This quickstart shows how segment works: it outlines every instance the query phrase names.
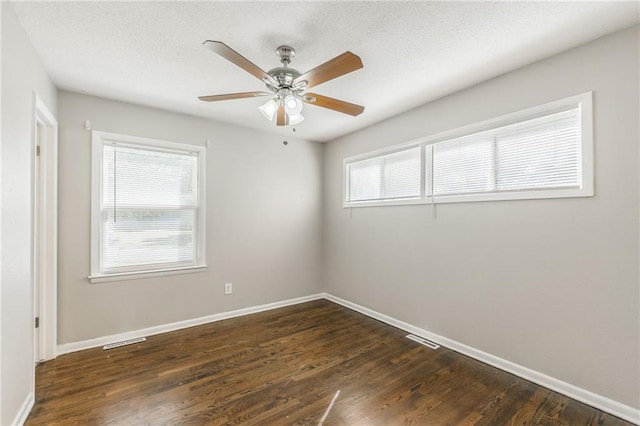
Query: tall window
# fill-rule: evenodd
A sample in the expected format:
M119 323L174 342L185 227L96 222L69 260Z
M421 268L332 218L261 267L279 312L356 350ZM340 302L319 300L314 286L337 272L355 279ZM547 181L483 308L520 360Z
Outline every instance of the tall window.
M345 159L345 206L478 201L589 196L593 194L593 150L591 116L591 92L498 118L390 149Z
M148 273L163 273L190 270L204 267L204 162L205 150L201 147L93 131L92 196L92 281Z

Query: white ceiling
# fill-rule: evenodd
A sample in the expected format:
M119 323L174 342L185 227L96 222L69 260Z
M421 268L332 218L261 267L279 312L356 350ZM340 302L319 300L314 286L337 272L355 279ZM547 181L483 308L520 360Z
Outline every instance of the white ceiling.
M222 41L265 70L280 65L274 49L281 44L293 45L297 54L291 66L304 72L348 50L362 57L365 68L313 88L314 92L366 106L365 112L356 118L307 104L303 113L307 119L296 127L296 136L312 140L326 141L362 128L442 96L639 22L638 2L394 2L390 1L328 2L303 1L293 2L104 2L25 2L11 1L14 10L55 84L60 88L214 119L284 135L292 134L292 127L278 128L263 118L257 109L267 99L255 98L205 103L196 98L201 95L265 90L261 81L200 45L207 39Z

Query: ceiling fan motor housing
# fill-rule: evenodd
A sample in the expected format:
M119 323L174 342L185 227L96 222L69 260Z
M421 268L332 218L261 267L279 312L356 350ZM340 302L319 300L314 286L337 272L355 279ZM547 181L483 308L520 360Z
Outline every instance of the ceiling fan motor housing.
M287 67L277 67L268 71L268 74L274 78L278 83L278 87L275 88L275 90L282 88L291 88L295 79L301 75L299 71L295 69Z
M302 74L299 71L293 68L289 68L288 66L295 55L295 51L291 46L283 45L276 48L276 54L279 56L283 66L274 68L266 72L278 83L277 87L266 81L265 82L268 88L275 93L281 94L284 89L290 89L295 92L299 92L306 87L306 83L299 82L294 85L294 80Z

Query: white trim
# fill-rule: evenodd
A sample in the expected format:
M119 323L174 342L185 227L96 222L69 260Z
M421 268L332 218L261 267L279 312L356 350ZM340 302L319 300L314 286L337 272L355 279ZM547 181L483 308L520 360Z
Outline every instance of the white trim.
M179 268L168 268L165 264L163 269L158 269L151 271L143 271L121 272L110 274L103 273L100 262L101 244L102 180L102 146L110 142L119 144L123 146L144 147L166 151L189 152L197 154L198 180L198 209L196 242L197 262L194 268L205 268L206 252L206 147L199 145L180 143L143 137L92 130L91 135L92 144L91 183L91 250L90 279L91 283L150 277L180 273L195 272L186 270L193 267ZM139 274L133 277L134 272Z
M198 152L206 151L205 146L169 141L137 136L102 131L92 130L92 141L96 138L113 142L119 142L125 144L129 143L131 144L148 146L152 148L163 148L169 150Z
M34 392L30 392L26 397L22 405L16 415L16 416L11 424L13 426L22 426L26 421L34 405L35 401Z
M178 268L164 269L148 271L141 271L117 273L106 275L93 275L88 277L91 284L105 282L127 280L148 278L181 274L193 273L206 271L208 265L199 265L197 266L184 267Z
M640 410L552 377L469 346L451 339L444 337L362 306L330 294L324 293L324 298L387 324L437 343L443 346L497 368L586 404L640 426Z
M40 291L38 314L40 318L40 325L38 334L40 338L37 346L39 353L35 355L38 360L49 360L56 357L57 331L57 234L58 226L57 222L58 200L58 122L39 96L34 91L33 96L34 107L33 124L33 140L34 148L32 176L35 176L35 147L40 141L36 140L38 122L42 124L45 133L44 142L40 148L40 199L36 201L35 182L33 182L32 189L34 204L43 214L40 220L41 235L37 236L40 254L37 267L40 273L40 283L35 282L35 274L33 275L34 291ZM32 215L34 236L36 227L37 212L33 210ZM33 250L34 256L36 248L34 244ZM31 269L35 272L36 265Z
M536 199L585 197L594 196L594 150L593 127L593 92L590 91L486 120L403 143L348 157L343 159L343 208L404 205L409 204L426 204ZM435 197L425 196L425 175L421 172L421 198L386 200L360 201L348 201L349 182L349 175L346 168L352 163L390 154L420 146L430 145L447 140L524 121L561 111L565 108L580 105L581 125L581 167L582 179L580 188L560 188L528 189L517 191L501 191L454 195L443 195ZM424 168L424 155L421 155L421 167Z
M57 350L58 354L64 354L101 346L126 340L169 332L200 325L270 310L320 299L323 299L323 294L316 294L256 306L244 308L206 316L137 330L76 342L59 345Z
M582 157L582 164L581 168L582 176L582 186L581 190L588 196L593 196L595 184L594 142L593 125L593 92L588 92L574 97L580 103L581 109L581 119L582 147L581 151Z
M387 206L410 205L416 205L431 204L431 203L427 196L427 201L423 198L388 199L386 200L364 201L345 202L343 205L344 208L359 207L372 207Z

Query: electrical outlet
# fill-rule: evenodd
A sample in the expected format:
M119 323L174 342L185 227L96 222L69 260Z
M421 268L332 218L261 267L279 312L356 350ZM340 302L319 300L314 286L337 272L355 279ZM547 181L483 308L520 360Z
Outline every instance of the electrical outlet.
M233 294L232 293L232 283L226 283L224 289L225 295Z

